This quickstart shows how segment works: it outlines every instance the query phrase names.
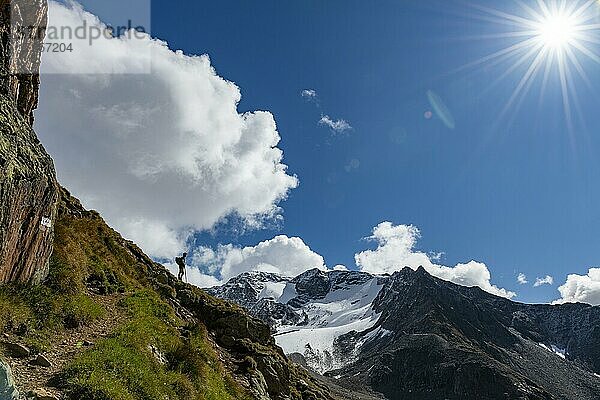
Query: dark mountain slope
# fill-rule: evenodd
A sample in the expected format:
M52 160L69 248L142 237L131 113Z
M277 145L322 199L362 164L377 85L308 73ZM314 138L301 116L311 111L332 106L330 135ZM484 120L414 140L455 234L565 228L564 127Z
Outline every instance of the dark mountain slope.
M493 296L477 288L466 288L432 277L422 269L415 271L406 269L393 275L374 302L374 308L381 313L379 321L369 332L352 333L339 340L349 345L380 329L390 333L373 340L367 340L360 350L355 363L332 373L365 383L384 394L390 399L427 399L432 398L465 399L600 399L600 379L596 374L598 340L595 336L600 319L599 308L582 305L568 305L556 306L519 304Z
M598 365L600 358L600 308L581 304L549 305L530 305L518 303L492 295L476 287L469 288L431 277L422 267L416 271L407 268L391 276L373 276L365 273L345 271L308 271L295 278L283 279L275 275L256 272L242 274L221 287L210 289L211 293L242 304L277 331L276 339L301 362L326 373L338 384L350 387L370 387L391 399L600 399L600 379ZM346 329L337 335L331 335L332 329ZM367 326L361 329L350 329L345 326ZM285 339L291 335L296 340Z

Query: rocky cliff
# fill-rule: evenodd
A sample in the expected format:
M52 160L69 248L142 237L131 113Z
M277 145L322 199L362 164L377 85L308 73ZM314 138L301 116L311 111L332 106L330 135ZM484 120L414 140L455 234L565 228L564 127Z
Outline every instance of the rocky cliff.
M0 85L0 92L13 101L17 109L32 126L33 120L33 112L36 108L38 103L38 92L40 81L39 72L41 57L41 50L43 43L42 37L46 26L48 9L46 0L0 0L0 74L1 78ZM34 29L21 30L20 27L34 27Z
M53 162L40 143L32 129L33 111L37 105L39 81L40 51L40 38L26 35L13 35L11 28L11 19L22 24L45 24L47 9L45 1L33 0L14 2L0 0L0 227L0 283L16 281L38 283L47 275L49 258L52 252L53 228L57 210L58 189Z

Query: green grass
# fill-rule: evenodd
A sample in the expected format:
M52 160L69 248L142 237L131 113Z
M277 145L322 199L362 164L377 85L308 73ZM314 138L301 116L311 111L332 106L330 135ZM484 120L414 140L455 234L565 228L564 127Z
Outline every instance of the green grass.
M30 347L33 352L40 352L48 350L52 338L57 334L61 334L80 326L88 324L104 315L105 311L102 305L96 303L88 297L82 294L67 295L56 291L46 286L27 287L18 285L6 285L0 287L0 332L12 333L20 336L22 342Z
M53 380L71 399L84 400L243 400L249 398L224 367L208 337L205 326L201 324L188 325L176 316L173 309L149 283L147 268L123 242L122 238L114 231L94 212L85 212L77 216L62 215L55 225L55 240L49 275L43 284L36 286L0 285L0 332L9 332L19 337L19 341L28 345L36 352L47 351L53 343L70 335L73 328L90 324L99 318L111 318L101 303L102 295L120 298L115 310L112 306L110 312L118 314L124 322L104 339L96 340L94 346L82 350Z
M172 365L174 369L191 377L191 381L200 392L200 399L210 400L231 399L241 400L247 398L241 391L238 386L228 374L225 374L223 369L220 365L217 355L208 342L206 330L199 326L192 331L188 342L173 351L169 356L172 361Z
M81 218L62 216L56 225L56 238L48 285L53 290L76 296L86 293L86 287L91 287L100 294L121 293L122 298L118 305L119 312L123 313L125 322L105 339L97 341L93 347L83 352L64 369L55 380L72 399L85 400L179 400L242 400L248 397L224 368L208 339L205 327L198 324L188 326L176 316L173 309L149 284L146 267L125 247L119 235L111 229L95 213L87 213ZM184 327L188 333L185 337L179 332Z
M115 399L138 400L146 399L217 400L239 400L246 397L222 367L214 351L207 342L206 332L199 326L191 327L190 338L184 341L177 329L182 324L174 315L172 309L151 290L140 290L122 300L121 305L127 312L128 322L119 329L110 337L98 343L95 348L84 353L63 372L58 383L66 389L71 398L95 400L111 400ZM160 353L164 361L160 362L153 349Z

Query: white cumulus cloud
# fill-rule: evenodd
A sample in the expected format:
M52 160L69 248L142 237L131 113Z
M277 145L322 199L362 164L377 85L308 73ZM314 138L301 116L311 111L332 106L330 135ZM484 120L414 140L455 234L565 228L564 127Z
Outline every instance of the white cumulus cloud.
M558 300L554 303L575 303L579 302L594 305L600 305L600 268L590 268L587 274L585 275L572 274L568 275L566 282L558 288L562 298Z
M542 286L545 285L551 285L554 283L554 279L552 276L548 275L542 278L538 277L537 277L535 282L533 286L536 287Z
M485 264L473 261L451 267L433 263L429 255L414 248L421 235L417 227L406 225L394 225L390 222L384 222L373 228L373 235L367 239L377 242L377 248L373 250L368 250L355 254L355 261L360 270L376 274L393 273L407 267L415 269L422 265L431 275L460 285L472 287L477 286L492 294L512 299L516 294L503 288L499 288L491 283L491 273Z
M260 271L276 273L285 276L294 277L308 270L316 268L327 270L323 257L313 251L300 238L281 235L269 240L264 241L255 246L250 246L242 248L231 245L220 245L215 249L204 247L197 249L192 256L191 264L200 270L204 270L210 275L219 277L224 282L244 272L253 271Z
M521 285L527 284L528 282L526 275L522 273L519 273L517 277L517 282Z
M226 216L233 214L253 223L279 215L278 203L298 184L297 178L288 174L279 145L280 138L273 115L264 111L241 113L237 108L241 97L239 87L216 74L207 55L191 56L169 50L166 43L146 37L142 38L99 38L90 46L74 46L74 51L64 58L46 56L42 70L93 71L97 74L45 75L42 80L40 106L37 112L36 127L45 146L54 157L61 182L83 201L86 206L99 210L111 225L136 242L153 257L171 258L183 249L190 232L211 228ZM50 21L54 26L80 26L84 19L88 26L105 27L99 20L76 5L66 5L50 2ZM139 59L151 54L152 70L151 74L128 74L140 70Z

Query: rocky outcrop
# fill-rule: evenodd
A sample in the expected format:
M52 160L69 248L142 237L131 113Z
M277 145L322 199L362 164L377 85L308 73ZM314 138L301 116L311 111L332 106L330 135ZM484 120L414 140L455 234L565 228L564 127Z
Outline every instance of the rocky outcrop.
M33 111L37 105L39 81L40 39L26 35L11 35L11 18L27 26L45 23L47 12L45 0L26 0L14 1L0 0L0 200L0 283L15 282L39 283L47 275L49 258L52 252L53 228L57 210L58 189L53 162L40 143L32 129Z
M278 326L283 325L299 325L309 317L300 310L296 310L286 304L282 304L272 297L275 293L269 293L269 285L285 285L291 280L282 277L276 274L258 271L250 271L233 278L224 285L206 289L209 294L216 297L230 301L247 309L251 315L261 320L266 323L274 329Z
M23 118L9 99L0 95L0 284L13 281L38 283L47 275L49 258L52 252L53 228L57 210L58 191L53 162L37 139L28 122Z
M33 112L36 108L38 103L38 91L40 83L39 71L44 32L47 21L47 0L0 0L0 77L0 92L13 101L18 111L23 115L31 126L33 122ZM33 27L33 29L20 30L21 27Z
M11 370L9 366L0 359L0 400L12 400L18 398L18 393L15 387L15 383L12 376Z

